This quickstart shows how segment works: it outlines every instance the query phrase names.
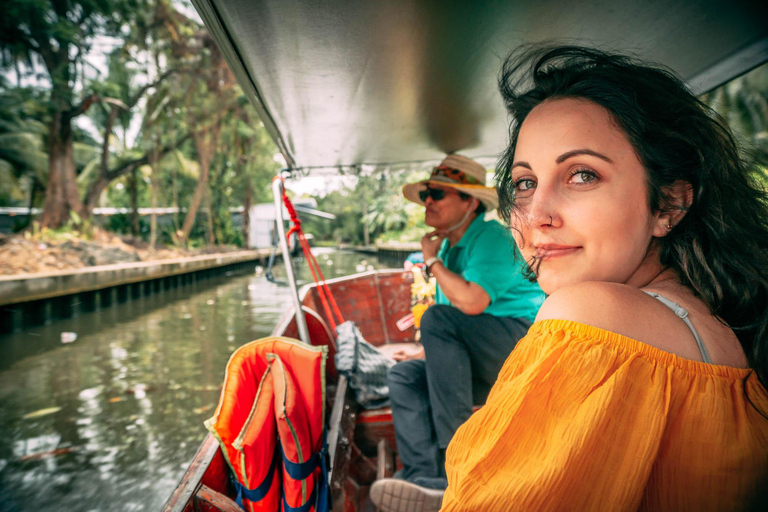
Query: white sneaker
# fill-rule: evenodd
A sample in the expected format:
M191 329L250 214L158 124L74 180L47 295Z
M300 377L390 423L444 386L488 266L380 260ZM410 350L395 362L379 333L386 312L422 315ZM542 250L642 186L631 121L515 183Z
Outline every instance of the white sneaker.
M379 512L439 512L445 491L423 487L407 481L393 478L387 478L375 481L370 488L370 496L371 500Z

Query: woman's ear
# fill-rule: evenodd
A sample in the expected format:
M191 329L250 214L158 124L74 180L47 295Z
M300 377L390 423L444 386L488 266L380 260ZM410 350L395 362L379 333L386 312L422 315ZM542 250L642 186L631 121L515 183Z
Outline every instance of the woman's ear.
M686 214L693 202L693 188L691 184L683 180L677 180L671 185L662 189L663 197L662 203L660 211L656 215L655 225L653 231L653 236L658 237L666 236L682 219Z

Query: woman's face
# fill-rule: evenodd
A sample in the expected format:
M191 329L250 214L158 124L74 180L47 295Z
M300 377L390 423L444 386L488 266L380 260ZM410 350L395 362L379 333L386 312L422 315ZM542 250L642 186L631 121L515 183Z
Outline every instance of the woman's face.
M606 109L586 100L560 99L545 102L533 109L521 126L511 174L516 194L511 222L517 243L527 262L536 257L538 282L545 293L550 294L562 286L587 281L617 282L639 287L646 285L661 269L655 251L648 251L652 238L667 234L666 221L650 211L645 170L624 132L615 125Z

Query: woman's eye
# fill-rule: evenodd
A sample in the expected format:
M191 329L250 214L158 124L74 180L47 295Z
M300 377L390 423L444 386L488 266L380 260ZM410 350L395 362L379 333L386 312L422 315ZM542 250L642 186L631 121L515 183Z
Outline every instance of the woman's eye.
M597 180L597 175L593 171L586 169L578 169L571 173L569 180L570 183L583 184L591 183Z
M515 181L515 192L524 192L532 189L536 187L536 182L533 180L525 178Z

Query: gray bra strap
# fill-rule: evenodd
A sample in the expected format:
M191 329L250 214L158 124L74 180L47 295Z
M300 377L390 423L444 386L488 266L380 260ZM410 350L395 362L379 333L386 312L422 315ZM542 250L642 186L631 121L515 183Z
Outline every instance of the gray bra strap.
M705 346L698 333L688 318L688 311L676 303L656 293L644 290L642 291L661 302L674 312L677 316L683 320L693 334L699 348L702 358L705 363L711 364L711 360Z

